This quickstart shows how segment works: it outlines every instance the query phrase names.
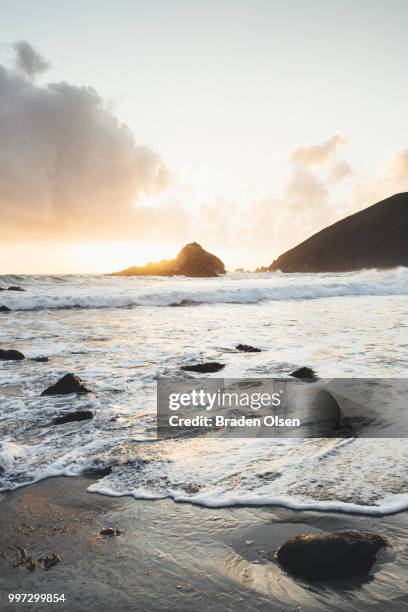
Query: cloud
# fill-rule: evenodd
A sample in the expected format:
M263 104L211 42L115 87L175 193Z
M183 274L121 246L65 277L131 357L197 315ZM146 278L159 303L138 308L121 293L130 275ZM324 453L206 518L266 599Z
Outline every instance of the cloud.
M50 66L49 62L44 59L27 41L21 40L13 43L12 47L15 52L15 59L16 65L22 73L31 78L32 78L46 71Z
M330 169L330 177L333 182L338 182L345 178L353 173L353 171L350 165L346 160L341 159L339 160L335 160L332 165Z
M391 179L397 182L401 182L407 185L408 179L408 147L397 152L393 157L390 164L390 171Z
M397 151L382 163L377 175L373 177L358 176L353 191L350 198L350 211L354 212L368 205L382 200L396 193L408 191L408 147Z
M291 161L304 165L318 165L325 162L336 153L338 149L348 141L343 135L337 133L324 142L325 143L298 147L294 149L290 157Z
M140 194L155 194L166 188L170 181L170 174L160 156L148 147L136 144L134 136L128 127L120 123L95 90L90 87L79 87L63 82L40 85L32 78L44 70L48 63L27 43L20 41L14 45L16 56L16 69L0 65L0 141L8 144L0 149L0 234L3 240L15 241L30 238L56 238L97 239L102 231L104 238L128 238L150 228L142 224L152 220L150 215L139 214L136 204ZM159 222L163 215L158 211Z
M316 207L320 208L326 204L328 200L329 192L328 188L311 172L302 168L295 168L286 188L286 194L288 199L292 204L294 210L301 208L305 209L307 208L311 209Z

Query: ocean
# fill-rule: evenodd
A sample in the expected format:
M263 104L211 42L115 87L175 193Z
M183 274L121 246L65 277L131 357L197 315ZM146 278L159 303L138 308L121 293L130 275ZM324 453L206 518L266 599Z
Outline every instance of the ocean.
M156 382L159 377L188 378L195 375L179 369L190 362L217 360L226 365L221 375L228 378L287 377L297 367L310 366L322 377L406 378L408 371L406 358L408 342L408 268L387 271L370 270L338 274L236 273L213 279L118 277L95 275L27 276L0 276L0 286L21 285L26 292L0 292L0 305L7 305L13 312L0 314L0 348L21 350L26 360L0 362L0 491L10 490L56 475L71 476L112 466L112 470L89 487L91 491L109 495L127 495L147 499L167 498L213 507L240 505L279 505L297 509L326 510L381 515L408 508L408 451L405 439L211 439L201 437L167 440L156 440ZM89 395L40 397L41 392L69 371L80 376L91 390ZM53 426L53 419L78 408L96 412L93 420ZM234 349L238 343L251 344L263 350L258 353L242 353ZM43 355L50 359L45 364L32 359Z

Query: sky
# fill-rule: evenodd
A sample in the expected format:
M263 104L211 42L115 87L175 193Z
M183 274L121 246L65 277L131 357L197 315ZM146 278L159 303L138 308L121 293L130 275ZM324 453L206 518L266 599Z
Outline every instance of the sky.
M408 146L406 129L408 40L408 3L404 0L216 0L152 0L106 0L79 2L0 0L0 273L105 272L174 255L185 243L195 240L222 258L229 268L269 265L275 257L325 226L394 193L408 190Z

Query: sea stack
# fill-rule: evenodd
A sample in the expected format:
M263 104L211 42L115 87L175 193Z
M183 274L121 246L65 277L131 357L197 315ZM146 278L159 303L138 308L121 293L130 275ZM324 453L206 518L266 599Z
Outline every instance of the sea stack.
M269 266L268 271L297 272L347 272L370 268L385 269L408 265L408 193L399 193L337 222L313 235L305 241L281 255Z
M183 247L175 259L148 263L144 266L136 266L128 268L122 271L110 275L133 276L171 276L180 275L190 277L216 277L226 273L224 264L219 258L203 249L198 243L194 242Z

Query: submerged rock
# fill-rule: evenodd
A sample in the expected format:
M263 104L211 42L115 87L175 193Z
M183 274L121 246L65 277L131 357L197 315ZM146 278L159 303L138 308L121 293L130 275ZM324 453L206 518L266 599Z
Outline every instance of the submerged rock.
M104 466L95 466L87 468L81 475L88 478L93 478L97 479L102 478L112 473L113 463L112 465Z
M194 242L183 247L175 259L169 260L163 260L159 262L151 262L143 266L134 266L111 275L134 276L168 276L181 275L189 277L216 277L226 273L224 264L219 258L203 249L198 243Z
M45 356L36 356L38 357L33 357L32 360L33 361L37 362L44 363L49 361L49 358Z
M4 305L1 305L0 308L0 312L11 312L11 309Z
M316 372L312 369L308 367L302 367L290 373L290 376L303 380L307 382L314 382L318 380L318 376Z
M21 360L25 359L25 357L20 351L14 350L6 350L0 349L0 360Z
M201 373L213 373L219 371L225 367L225 364L221 364L217 362L210 362L206 363L196 364L181 366L181 370Z
M10 286L6 289L9 291L16 291L23 292L26 290L19 286Z
M51 553L53 554L44 557L40 557L39 556L38 561L46 571L60 562L61 560L60 556L54 553Z
M306 533L290 538L276 551L275 556L279 563L292 574L314 580L320 580L354 576L367 573L375 562L377 552L382 548L387 546L387 541L381 536L377 534L353 531L329 533Z
M34 571L38 568L43 568L41 569L47 570L59 563L61 560L60 556L55 553L42 557L37 558L27 552L27 550L21 546L14 546L16 557L14 564L15 569L23 566L30 571Z
M237 350L243 352L250 352L252 353L261 352L261 349L254 347L250 345L243 344L239 344L235 346Z
M94 413L89 410L78 410L64 415L53 420L53 424L58 425L67 423L72 422L78 422L86 420L94 419Z
M173 302L168 305L171 307L178 307L197 306L201 303L195 300L187 299L183 299L178 302Z
M83 394L89 392L84 383L78 376L71 374L67 374L64 376L53 385L48 388L41 393L41 396L56 395L63 395L75 393Z

